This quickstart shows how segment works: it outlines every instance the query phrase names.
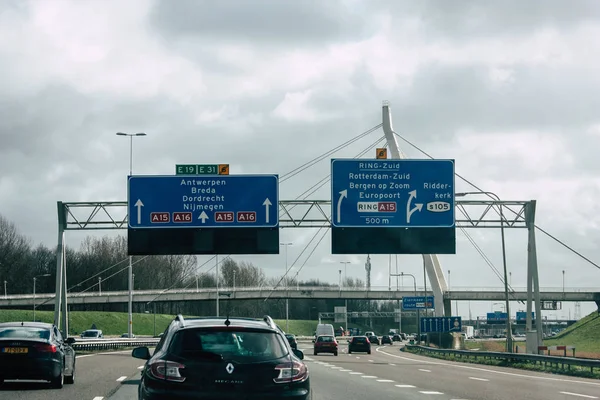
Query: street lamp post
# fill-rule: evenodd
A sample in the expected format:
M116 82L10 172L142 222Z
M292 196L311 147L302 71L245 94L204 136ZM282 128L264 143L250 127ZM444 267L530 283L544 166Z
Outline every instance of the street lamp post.
M416 310L417 318L417 328L418 342L422 341L421 340L420 318L420 310L418 309ZM414 294L416 298L417 294L416 278L414 275L402 272L400 272L399 276L404 277L404 276L408 276L412 277L414 286Z
M100 296L102 292L101 291L101 281L102 281L101 277L98 277L98 280L99 284L98 282L99 288L99 294Z
M346 261L342 261L339 263L344 264L344 278L343 283L344 287L347 283L347 265L352 262ZM348 302L346 297L345 302L345 327L346 333L348 330L348 320L347 316L348 312Z
M289 242L287 243L280 243L280 245L285 246L285 270L284 281L286 292L286 300L285 305L286 311L285 309L286 317L286 332L289 332L289 290L288 285L289 287L288 276L288 246L293 245L293 243Z
M132 318L133 310L133 283L132 260L132 256L129 256L128 277L128 289L129 293L128 300L128 337L131 338L133 334ZM116 135L121 136L130 137L130 153L129 162L130 166L129 171L129 176L133 175L132 174L133 144L133 137L147 136L145 135L147 134L142 132L138 133L130 134L121 132L117 132Z
M562 291L564 295L565 292L565 270L562 270Z
M51 275L49 274L41 274L43 275L38 275L33 277L33 322L37 321L36 320L35 318L36 312L36 281L38 277L47 277Z
M512 334L509 293L508 286L508 276L506 254L504 223L503 207L500 203L498 206L499 209L501 237L502 248L504 289L507 319L506 324L506 333L507 337L506 346L506 352L513 353ZM484 194L496 199L499 203L502 200L494 192L474 192L456 193L456 196L460 197L472 194Z
M4 280L4 298L7 299L7 282L8 281Z

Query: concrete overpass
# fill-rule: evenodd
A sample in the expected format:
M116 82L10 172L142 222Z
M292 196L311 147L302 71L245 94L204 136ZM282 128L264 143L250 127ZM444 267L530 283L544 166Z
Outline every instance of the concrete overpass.
M362 300L400 300L404 297L425 295L424 287L416 290L391 290L387 287L371 288L371 290L346 288L326 287L320 287L295 287L285 288L257 287L219 288L220 299L242 300L263 299L270 295L270 299L327 299ZM218 292L214 287L201 289L141 290L133 291L133 301L137 303L146 303L152 301L162 302L205 301L215 300ZM561 288L540 288L541 300L556 301L585 302L595 302L600 305L600 288L571 288L563 292ZM68 304L95 304L128 303L128 291L103 292L93 292L68 292ZM504 301L504 293L502 288L480 288L460 289L447 291L443 294L445 300L472 301ZM19 295L11 295L0 298L0 307L8 307L52 305L55 293L38 293L35 297L31 294ZM511 294L511 301L526 301L527 293L525 289L513 290ZM427 295L432 295L428 290Z

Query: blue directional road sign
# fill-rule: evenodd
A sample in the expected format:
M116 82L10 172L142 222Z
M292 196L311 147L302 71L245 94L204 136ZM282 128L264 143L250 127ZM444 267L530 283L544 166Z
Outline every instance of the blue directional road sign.
M427 309L434 309L434 296L429 296L425 297L421 296L422 297L403 297L402 302L402 306L404 310Z
M413 159L393 160L331 159L332 181L332 223L334 227L455 227L455 191L454 160L429 160Z
M230 175L208 176L128 176L128 228L219 228L223 227L244 228L278 227L279 222L278 207L278 175Z
M457 316L452 317L425 317L420 320L421 329L421 333L435 333L460 332L462 329L462 324L461 317Z

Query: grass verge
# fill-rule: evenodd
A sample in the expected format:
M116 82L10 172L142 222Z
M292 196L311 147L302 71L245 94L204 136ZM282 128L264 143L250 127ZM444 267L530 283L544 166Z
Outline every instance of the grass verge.
M94 325L103 332L104 336L119 336L128 331L128 313L85 311L87 312L73 311L69 313L69 334L77 336L85 330L89 329ZM163 332L174 317L174 315L133 313L133 333L138 336L153 336ZM300 336L312 336L318 323L317 321L303 320L289 320L289 329L286 329L286 320L274 320L278 325L287 332ZM0 310L0 322L33 321L33 310ZM36 321L51 323L54 317L54 313L50 311L36 311ZM349 327L358 327L364 332L368 328L354 324L349 324Z

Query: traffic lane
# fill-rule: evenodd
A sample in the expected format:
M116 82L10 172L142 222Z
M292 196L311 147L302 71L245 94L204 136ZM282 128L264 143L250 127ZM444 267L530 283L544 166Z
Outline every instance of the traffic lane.
M143 361L131 357L131 351L103 353L77 356L75 384L65 384L62 389L53 389L43 382L30 382L8 381L0 387L0 398L35 400L45 400L49 398L59 398L67 400L99 400L107 397L121 385L121 381L137 372L139 366L143 365Z
M357 364L341 356L316 356L306 357L305 361L309 368L313 400L362 400L366 399L389 400L396 400L400 398L410 400L424 400L431 396L420 392L399 384L390 380L378 379L370 374L363 374L344 365ZM446 396L436 396L440 400L451 399Z
M424 393L449 395L454 398L471 399L505 399L509 398L530 399L557 399L587 396L592 399L599 398L597 393L600 383L592 380L571 380L578 387L572 389L565 385L570 379L555 378L552 374L532 374L542 376L540 382L532 383L530 374L520 374L520 370L508 369L491 372L503 378L481 376L486 369L458 363L439 363L423 357L406 357L395 347L375 347L372 355L360 354L347 355L343 347L339 357L325 355L312 357L319 362L325 362L341 368L376 377L375 379L395 381ZM589 388L579 389L583 381L590 384ZM556 386L547 385L546 380L551 380ZM392 352L391 355L383 354L383 351Z
M372 354L360 353L347 354L347 349L342 348L339 356L327 355L310 356L310 362L334 369L343 374L347 375L346 379L353 381L372 381L380 385L393 388L396 398L422 398L430 396L434 396L439 399L470 399L447 390L446 386L441 391L438 385L433 384L431 380L437 378L430 376L414 376L402 373L402 370L397 368L398 364L392 363L382 354L376 354L374 345ZM484 399L478 395L472 399Z
M422 382L424 376L434 377L434 382L439 391L445 387L447 392L469 398L479 398L483 392L484 398L495 399L515 398L532 399L557 399L578 397L596 399L600 398L600 382L596 380L555 375L546 373L531 372L513 368L488 366L479 366L465 363L434 360L430 358L400 352L390 347L377 347L373 354L373 364L390 364L407 379L414 379L418 382Z
M404 393L403 389L396 387L388 382L379 382L368 377L362 378L346 374L346 370L313 358L306 357L304 362L308 365L311 382L311 400L362 400L366 399L389 400L397 400L402 393L402 399L413 400L425 400L424 394L418 392ZM137 398L137 393L140 375L139 373L126 382L111 396L106 400L129 400Z

